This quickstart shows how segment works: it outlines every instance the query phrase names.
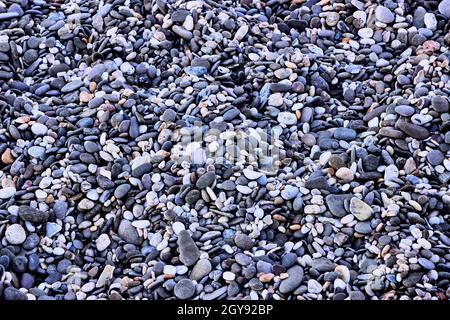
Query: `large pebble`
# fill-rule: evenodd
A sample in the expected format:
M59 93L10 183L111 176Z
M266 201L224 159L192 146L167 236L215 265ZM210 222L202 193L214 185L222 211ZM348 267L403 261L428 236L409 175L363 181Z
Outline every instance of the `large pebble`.
M383 6L379 5L376 8L375 12L375 16L378 21L388 24L393 22L395 18L394 14L387 8Z
M19 224L13 224L6 228L5 235L6 240L10 243L14 245L22 244L25 241L26 237L26 233L23 227Z
M16 192L16 188L14 187L7 187L0 189L0 199L8 199L14 196Z
M178 241L177 241L180 254L180 259L183 264L187 266L192 266L197 262L200 257L200 252L197 246L191 237L187 230L181 230L178 235Z
M287 270L288 277L285 279L281 281L279 289L282 294L286 294L291 292L295 290L301 283L303 281L304 273L303 268L299 266L293 266Z
M371 207L361 200L355 197L353 197L350 202L350 206L349 209L352 214L360 221L364 221L369 219L372 215L373 211Z
M179 299L188 299L192 297L195 293L195 286L191 280L187 279L182 279L175 285L174 290L175 296Z

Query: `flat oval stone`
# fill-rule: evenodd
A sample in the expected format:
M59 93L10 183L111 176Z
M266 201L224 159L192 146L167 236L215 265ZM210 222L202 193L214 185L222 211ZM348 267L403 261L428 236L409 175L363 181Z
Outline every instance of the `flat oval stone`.
M395 18L393 13L387 8L383 6L379 5L376 8L375 12L375 16L378 21L383 22L381 23L389 24L393 22Z
M61 88L61 92L66 93L68 93L76 90L83 86L83 82L80 80L75 80L68 83L63 87Z
M201 76L205 75L208 71L209 70L205 67L201 66L189 66L185 68L185 72L190 75Z
M403 116L408 117L412 116L415 112L415 110L413 107L406 105L400 105L395 107L395 112Z
M286 294L291 292L293 291L300 285L303 280L304 274L303 268L299 266L294 266L287 270L288 278L285 279L281 281L279 289L282 294Z
M173 26L172 27L172 31L179 36L184 39L189 41L190 40L194 37L193 36L192 32L191 32L180 26L176 25L175 25Z
M356 139L357 135L356 131L352 129L348 128L338 128L334 130L334 138L340 140L351 141L355 139Z
M28 149L28 154L33 157L37 158L41 158L45 153L45 148L40 146L33 146Z
M209 171L199 177L196 183L196 187L199 189L204 189L211 186L214 182L216 178L216 176L215 172Z
M178 247L180 254L180 259L183 264L187 266L192 266L197 262L200 257L200 251L187 230L181 230L178 235Z
M117 187L114 192L114 196L118 199L120 199L126 196L130 190L131 189L131 185L127 184L122 184Z
M200 280L211 272L212 268L211 262L207 259L201 259L197 261L197 262L194 266L190 275L190 279L198 281Z
M413 124L403 121L399 121L397 124L399 129L401 130L409 136L414 138L417 139L423 140L428 138L430 134L428 130L425 128L418 125Z
M38 136L42 136L46 134L48 130L47 126L43 125L45 124L38 123L34 123L31 127L31 130L34 134Z
M223 119L226 121L228 121L232 120L237 117L240 113L240 111L236 108L231 108L231 109L225 112L223 116Z

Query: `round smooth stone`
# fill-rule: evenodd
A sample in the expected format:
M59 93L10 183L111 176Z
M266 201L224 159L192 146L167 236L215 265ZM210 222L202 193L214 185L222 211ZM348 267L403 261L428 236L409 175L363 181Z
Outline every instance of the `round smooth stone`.
M395 112L402 116L408 117L412 116L415 112L415 110L413 107L406 105L400 105L395 107Z
M179 299L190 299L195 293L195 286L193 282L191 280L187 279L182 279L176 284L174 288L174 292L175 296Z
M26 239L26 233L23 227L19 224L14 224L6 228L5 235L6 240L10 243L14 245L18 245L23 243Z
M429 164L435 165L435 166L440 164L445 160L445 156L444 155L441 151L437 150L433 150L427 153L427 160L431 163Z
M35 135L39 136L43 136L47 133L48 129L44 124L39 123L35 123L31 126L31 130Z

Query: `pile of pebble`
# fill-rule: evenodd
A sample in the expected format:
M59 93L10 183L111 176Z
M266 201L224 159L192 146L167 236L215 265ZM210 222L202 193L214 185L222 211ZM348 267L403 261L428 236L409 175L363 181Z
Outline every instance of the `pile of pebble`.
M414 299L439 300L450 299L450 50L450 1L398 0L375 1L347 0L11 0L0 3L0 299L15 300L169 299L364 300ZM204 156L202 148L215 151L221 148L216 136L182 152L178 146L197 128L219 130L221 138L233 137L253 147L247 150L233 145L224 158ZM256 160L260 134L268 136L275 155Z

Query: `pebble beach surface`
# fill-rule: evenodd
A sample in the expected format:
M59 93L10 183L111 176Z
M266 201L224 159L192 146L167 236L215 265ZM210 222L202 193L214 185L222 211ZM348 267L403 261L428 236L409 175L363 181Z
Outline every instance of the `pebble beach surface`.
M165 299L294 300L446 300L450 298L450 50L450 0L435 1L283 0L193 0L8 0L0 3L0 299L11 300L161 300Z

